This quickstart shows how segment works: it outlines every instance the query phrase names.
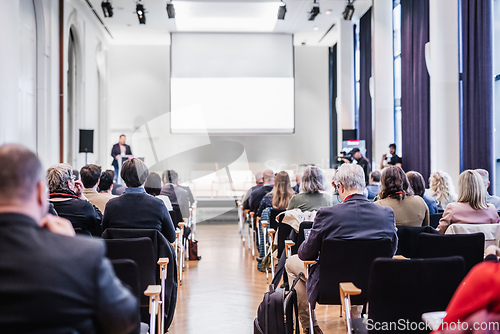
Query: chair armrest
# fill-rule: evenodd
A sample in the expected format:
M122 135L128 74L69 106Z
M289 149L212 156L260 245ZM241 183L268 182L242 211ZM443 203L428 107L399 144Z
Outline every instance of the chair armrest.
M351 282L347 282L343 283L340 283L339 285L340 291L347 295L359 295L362 291L362 290L358 288Z
M254 212L249 212L249 214L251 218L252 220L255 214Z
M276 233L276 232L273 228L269 228L271 229L268 229L268 234L271 235Z
M269 225L269 222L265 221L261 221L262 227L264 228Z
M245 215L249 214L250 210L249 209L245 209L244 212Z
M144 294L149 297L150 301L149 306L149 313L152 314L157 314L158 312L158 306L153 308L153 301L159 302L158 301L160 300L161 286L159 285L149 285Z
M188 222L188 218L183 218L184 223L187 223Z
M186 224L184 223L178 223L178 225L180 229L184 229L184 228Z
M304 265L305 272L305 276L308 277L308 267L311 265L315 264L317 262L314 260L312 261L303 261Z
M158 262L156 263L159 265L167 265L169 262L169 258L159 258Z
M410 258L407 258L402 255L395 255L394 254L393 259L402 260L410 260Z

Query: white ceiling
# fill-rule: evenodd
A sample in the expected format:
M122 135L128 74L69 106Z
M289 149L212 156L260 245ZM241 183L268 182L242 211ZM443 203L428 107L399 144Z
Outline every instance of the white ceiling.
M177 32L176 19L168 19L166 8L167 0L141 0L146 10L146 25L140 25L135 12L136 0L112 0L115 15L111 18L104 18L101 7L101 0L90 0L97 13L101 18L113 37L112 43L121 44L170 44L170 32ZM286 20L278 20L272 33L285 33L294 34L294 45L304 44L309 45L333 45L336 40L336 28L332 29L328 35L324 36L332 25L343 19L342 16L347 0L319 0L321 12L314 21L308 21L308 13L312 4L313 0L284 0L287 7ZM177 2L193 2L192 6L198 15L204 16L204 20L218 17L233 18L241 18L251 11L252 6L256 7L263 2L276 2L276 0L219 0L215 1L205 0L177 0ZM355 10L353 21L358 19L372 6L372 0L356 0L354 4ZM214 28L207 28L199 27L200 32L209 32ZM331 10L331 14L327 15L326 10Z

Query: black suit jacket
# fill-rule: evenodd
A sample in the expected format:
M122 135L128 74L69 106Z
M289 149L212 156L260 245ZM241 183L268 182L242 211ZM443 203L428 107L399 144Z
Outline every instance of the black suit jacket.
M274 186L272 185L264 185L260 187L259 187L253 191L250 195L249 200L249 205L250 211L254 212L256 213L260 205L262 199L266 194L272 190Z
M168 211L163 201L144 192L145 193L123 193L120 197L112 198L107 202L102 224L103 230L110 227L117 228L128 228L151 229L155 229L161 232L170 242L174 242L176 238L174 227Z
M1 213L0 221L0 333L20 333L34 331L56 332L57 328L72 328L81 333L128 333L139 324L139 306L137 298L126 289L116 277L110 262L105 256L105 245L102 240L85 237L69 237L56 234L42 228L30 217L14 213Z
M120 144L118 143L116 144L114 144L112 148L111 155L113 158L113 160L112 165L116 168L118 168L118 162L116 159L116 155L120 155L121 153ZM132 155L131 149L129 145L125 144L123 145L126 147L126 151L125 154L128 155Z
M302 243L298 251L298 255L301 260L316 260L321 249L323 240L335 238L342 239L388 239L392 240L393 255L396 251L397 247L397 233L394 214L393 210L388 207L382 207L369 201L364 195L357 194L346 199L343 203L329 207L320 209L316 216L308 239ZM307 282L307 289L309 301L315 304L318 297L319 264L314 266Z

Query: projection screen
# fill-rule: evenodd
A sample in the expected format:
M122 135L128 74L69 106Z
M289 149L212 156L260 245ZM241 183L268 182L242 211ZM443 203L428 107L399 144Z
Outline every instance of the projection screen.
M292 35L280 34L228 34L172 33L170 93L171 109L171 133L219 133L223 134L252 133L294 133L294 94L293 49Z

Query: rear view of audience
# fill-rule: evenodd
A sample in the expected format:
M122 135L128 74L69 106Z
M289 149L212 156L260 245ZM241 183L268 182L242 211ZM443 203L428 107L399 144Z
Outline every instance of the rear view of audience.
M134 158L126 161L123 165L121 171L121 177L127 186L123 194L119 197L111 199L106 206L106 211L103 220L103 230L107 228L127 228L150 229L156 229L162 233L170 242L174 242L176 238L174 227L167 209L163 201L147 194L143 186L149 174L147 166L140 159Z
M431 174L429 182L431 194L435 199L439 210L444 210L448 204L457 200L457 196L455 190L451 177L446 172L440 171Z
M121 334L131 333L139 324L139 304L137 299L117 278L110 262L105 256L105 245L102 240L78 237L73 237L75 233L69 221L65 219L47 215L46 187L41 164L36 155L20 145L2 145L0 151L0 254L0 333L88 333ZM70 165L58 165L51 168L48 174L53 190L64 190L64 194L70 194L68 187L74 189Z
M487 204L486 199L486 189L482 178L478 172L471 170L466 170L460 174L459 181L459 194L457 202L448 204L439 223L437 229L441 234L445 233L449 225L456 223L491 224L499 222L499 217L495 207L491 204Z
M99 193L108 195L111 198L113 198L112 194L113 186L114 188L113 181L113 175L106 171L101 174L99 184Z
M48 184L50 201L53 205L59 216L68 219L72 224L74 228L81 228L83 231L94 232L94 234L99 234L102 218L102 214L99 209L92 205L83 194L83 184L79 181L75 181L72 170L72 167L68 164L58 164L48 168L46 175Z
M493 196L488 193L488 187L490 186L489 173L487 170L483 169L476 169L475 171L479 173L483 180L486 190L486 200L488 204L492 204L497 209L495 210L500 211L500 197L496 196Z
M322 192L326 187L326 178L324 173L319 167L311 166L306 168L303 174L302 180L300 187L301 192L292 197L288 205L287 210L289 210L297 208L304 212L307 211L316 211L324 207L328 207L332 205L332 200L331 196Z
M417 196L413 196L407 177L401 167L397 166L388 166L383 172L381 176L381 189L379 194L379 198L375 203L383 206L387 206L393 208L397 226L411 226L416 227L429 225L429 210L423 199Z
M265 208L270 207L283 210L286 209L291 198L295 193L291 186L289 174L284 171L282 171L276 174L275 183L272 191L266 194L261 201L259 208L257 212L257 216L261 216L262 212Z
M163 172L162 178L164 185L161 190L160 195L167 196L174 207L177 206L179 207L181 217L177 217L178 222L182 222L184 219L188 219L189 215L189 196L188 192L184 189L178 186L178 173L173 170L167 170Z
M380 191L380 183L381 173L378 171L374 171L369 174L369 183L366 187L367 193L368 191L368 196L367 196L369 200L373 201Z
M406 173L410 186L413 191L414 195L420 197L424 200L427 205L429 210L429 214L434 214L438 213L438 210L436 202L434 198L429 196L425 195L425 182L423 177L419 172L411 171Z
M147 178L146 182L144 186L146 192L149 194L162 200L167 208L168 211L173 211L173 208L170 200L168 196L162 195L160 195L161 191L161 178L158 174L154 173L150 173Z
M81 178L82 183L84 187L83 192L84 196L104 214L106 203L115 196L108 194L102 194L97 192L97 188L100 182L101 174L101 168L94 164L89 164L81 168L80 172Z
M260 187L256 187L251 193L249 199L249 210L256 213L259 208L261 201L266 194L272 191L274 187L275 177L273 170L265 170L263 176L264 184Z

